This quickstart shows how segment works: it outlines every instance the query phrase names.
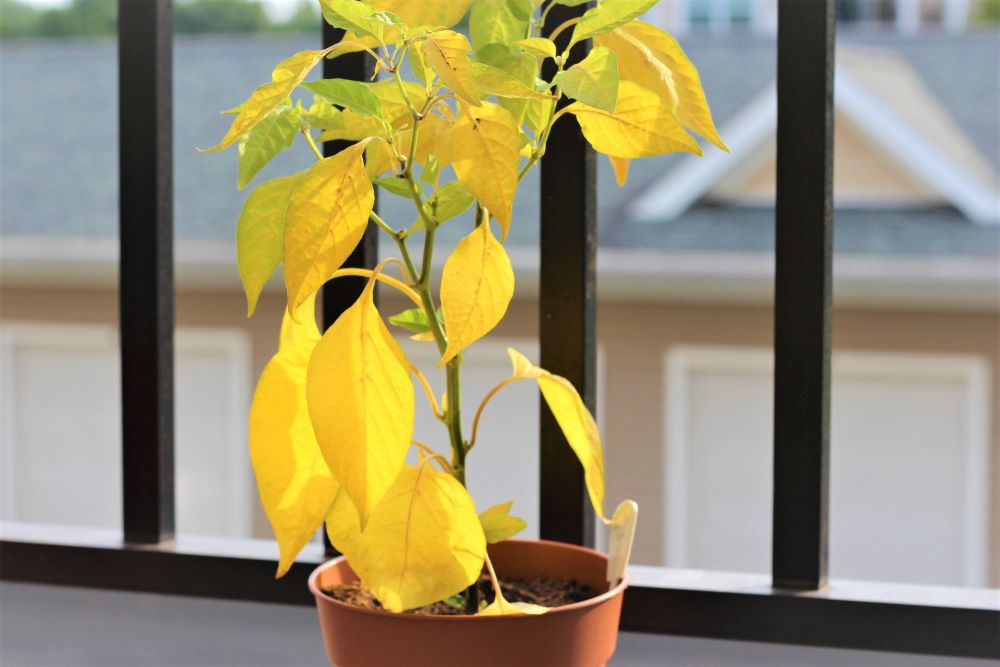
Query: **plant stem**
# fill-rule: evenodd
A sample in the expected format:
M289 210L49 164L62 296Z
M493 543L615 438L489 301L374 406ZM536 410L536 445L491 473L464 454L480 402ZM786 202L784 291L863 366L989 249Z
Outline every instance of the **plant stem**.
M322 160L325 158L312 137L309 130L303 130L302 134L305 138L313 153L314 153L318 160Z

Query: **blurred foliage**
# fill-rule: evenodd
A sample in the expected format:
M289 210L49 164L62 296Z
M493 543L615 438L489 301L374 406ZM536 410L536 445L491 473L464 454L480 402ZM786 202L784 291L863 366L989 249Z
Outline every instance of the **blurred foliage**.
M318 32L320 28L320 16L314 1L302 0L297 8L287 20L278 22L270 19L259 0L180 0L175 4L174 13L175 32L182 34L225 33L236 34L267 32ZM0 38L77 37L113 36L116 28L116 0L72 0L66 7L52 8L39 8L20 0L0 0Z
M976 22L980 24L995 25L1000 24L1000 0L982 0L980 4L975 18Z

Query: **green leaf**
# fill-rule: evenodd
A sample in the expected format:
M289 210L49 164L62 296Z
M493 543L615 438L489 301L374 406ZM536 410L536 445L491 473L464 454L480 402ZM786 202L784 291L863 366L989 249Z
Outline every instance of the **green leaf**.
M440 187L427 201L427 206L436 221L442 223L461 214L471 206L475 199L473 195L458 181L451 181ZM413 226L413 232L424 228L423 219L419 217Z
M523 99L546 99L551 97L547 93L537 91L512 76L505 71L479 62L473 62L473 71L476 84L481 92L487 95L493 95L500 97Z
M534 8L530 0L476 0L471 10L469 20L472 41L477 50L489 44L496 43L507 44L526 37Z
M389 319L389 323L417 334L426 332L431 330L424 310L419 308L412 308L392 316ZM440 307L436 312L439 324L443 324L444 320Z
M238 148L238 189L243 190L267 163L278 154L291 146L301 126L301 113L297 108L290 106L282 106L271 111L268 116L241 138Z
M408 182L405 178L395 176L374 179L373 184L383 188L395 195L406 198L412 199L413 195Z
M383 115L383 107L378 97L374 94L366 83L344 79L326 79L318 81L305 83L301 86L333 104L349 109L355 112L378 118Z
M554 81L567 96L591 106L611 113L615 111L619 82L618 61L615 53L606 47L595 47L583 61L556 75Z
M469 208L474 200L473 196L459 181L452 181L444 185L431 196L427 204L434 218L439 222L443 222L459 215Z
M640 16L657 4L658 0L604 0L601 4L585 12L581 19L576 25L570 42L570 46L578 42L610 31Z
M246 199L237 226L237 262L248 304L248 316L253 314L260 294L264 286L282 260L284 252L284 231L286 214L291 195L305 172L267 181L256 187Z
M534 58L528 54L516 53L511 46L500 44L492 44L476 51L474 59L475 61L503 71L519 81L530 87L534 82L537 70L537 64Z

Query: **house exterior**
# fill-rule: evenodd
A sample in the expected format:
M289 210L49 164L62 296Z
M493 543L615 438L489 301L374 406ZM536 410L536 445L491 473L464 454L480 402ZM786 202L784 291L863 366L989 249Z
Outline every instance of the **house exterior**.
M832 576L959 585L1000 585L1000 308L1000 137L997 33L845 30L838 51L835 180L836 198L831 509ZM703 160L679 155L633 162L629 184L619 189L603 159L600 164L598 290L599 418L606 440L609 499L636 498L642 514L634 561L696 568L768 570L770 537L755 529L769 517L774 170L774 40L765 30L715 31L681 27L682 43L699 68L729 155L708 146ZM109 43L25 44L0 46L0 415L0 519L114 528L118 523L117 216L115 48ZM236 105L287 53L315 46L309 37L256 40L215 38L177 40L175 65L177 321L177 480L179 533L267 537L245 454L245 419L255 379L273 352L285 296L276 278L248 321L234 261L233 227L244 195L235 191L235 157L198 155L192 147L212 145L228 124L216 111ZM520 387L492 402L470 467L472 490L483 505L510 499L531 524L537 507L537 395ZM507 372L506 345L537 354L538 192L530 180L517 201L509 248L519 281L508 319L467 360L466 401L472 403ZM296 145L263 172L259 180L309 165L308 150ZM383 218L403 224L413 215L388 193L379 200ZM436 358L428 348L403 340L415 363L428 365ZM418 416L418 438L439 443L431 416ZM466 221L459 219L441 229L447 242L459 239ZM380 306L389 315L407 306L385 291ZM731 3L764 12L773 1Z

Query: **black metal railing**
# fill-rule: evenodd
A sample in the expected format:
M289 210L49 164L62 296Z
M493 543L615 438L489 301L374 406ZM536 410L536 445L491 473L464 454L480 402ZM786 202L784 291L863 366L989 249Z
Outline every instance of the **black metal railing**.
M1000 659L1000 596L991 591L854 583L849 587L827 586L831 289L834 0L779 0L776 237L773 566L771 577L738 577L704 571L696 582L667 568L635 567L625 602L622 628L643 632ZM317 550L296 564L284 579L273 581L273 562L249 541L234 541L223 553L218 541L174 540L172 339L173 333L171 131L171 0L119 0L121 231L121 334L123 415L124 529L121 540L67 540L54 531L41 535L8 530L0 543L0 579L284 603L313 604L304 581L322 554ZM541 267L539 309L542 365L572 380L592 410L595 406L596 167L593 153L572 123L554 128L541 167ZM544 405L540 429L541 485L540 529L542 537L584 544L593 542L594 529L581 470ZM344 281L323 290L324 321L327 325L357 297L359 285ZM324 63L324 75L367 80L372 72L364 56L348 56ZM373 266L378 252L374 235L369 235L348 262L356 266ZM552 25L586 10L583 5L551 11ZM327 26L323 43L330 44L340 36Z

